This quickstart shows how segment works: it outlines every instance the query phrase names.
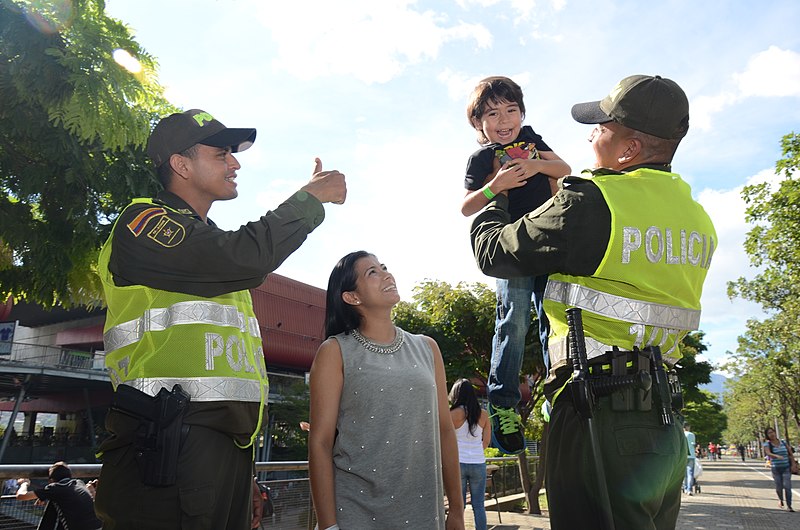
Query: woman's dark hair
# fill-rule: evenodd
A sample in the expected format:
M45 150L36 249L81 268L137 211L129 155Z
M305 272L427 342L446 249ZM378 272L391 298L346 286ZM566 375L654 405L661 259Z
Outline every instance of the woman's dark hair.
M470 433L474 435L474 429L480 419L481 413L481 408L479 404L473 387L469 380L462 378L455 382L452 387L449 395L449 399L451 403L450 410L461 407L465 407L466 419Z
M345 303L341 296L345 292L355 290L357 277L355 269L357 260L374 255L365 251L357 251L348 254L339 260L330 275L326 296L325 329L325 336L329 337L358 328L361 321L361 316L352 305Z
M771 431L775 432L777 435L777 431L772 427L767 427L764 431L765 438L769 439L769 437L768 432Z

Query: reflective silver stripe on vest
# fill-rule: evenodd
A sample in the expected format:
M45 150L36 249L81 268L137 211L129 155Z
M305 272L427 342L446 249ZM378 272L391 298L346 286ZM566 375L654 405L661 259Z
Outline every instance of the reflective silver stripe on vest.
M548 341L548 352L550 360L551 369L563 365L567 364L567 339L566 337L554 342ZM590 337L585 337L586 348L587 352L587 358L590 359L600 356L613 349L609 346L604 344Z
M203 377L199 378L144 378L126 381L120 384L128 385L154 397L160 391L162 387L171 390L175 384L180 384L183 389L190 395L193 402L230 401L261 402L260 382L256 380L250 380L221 377Z
M627 322L670 329L691 330L698 330L701 311L662 304L635 300L602 292L597 290L576 284L559 281L550 279L545 290L545 298L572 307L576 307L611 318Z
M568 364L567 351L567 339L566 337L554 342L549 340L548 347L548 353L550 361L550 368L553 369ZM612 351L612 346L606 345L590 337L585 337L585 341L587 353L587 359L592 359L601 356L606 353ZM678 359L667 356L663 356L664 363L671 367L677 363Z
M148 331L163 331L173 326L188 324L208 324L217 326L234 327L255 337L261 338L259 325L256 317L249 317L246 322L244 313L239 312L235 306L206 301L188 301L174 304L167 308L152 308L145 311L142 317L120 324L109 329L104 334L104 340L107 353L140 341Z

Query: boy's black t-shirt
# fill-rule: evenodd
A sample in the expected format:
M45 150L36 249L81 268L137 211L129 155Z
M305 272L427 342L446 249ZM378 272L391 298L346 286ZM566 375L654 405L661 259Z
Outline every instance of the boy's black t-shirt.
M465 179L465 188L472 191L481 189L484 185L486 178L493 172L493 161L496 155L496 151L522 142L533 144L537 151L552 151L538 134L529 126L524 126L515 140L509 144L503 145L495 143L489 144L477 151L469 157ZM517 220L529 212L537 208L552 196L548 177L540 172L527 179L525 186L509 190L509 212L512 222ZM538 153L534 158L539 158Z

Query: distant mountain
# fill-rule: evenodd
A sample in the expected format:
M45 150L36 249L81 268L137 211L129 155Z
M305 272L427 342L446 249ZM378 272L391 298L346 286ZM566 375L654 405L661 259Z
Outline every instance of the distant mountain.
M722 401L724 390L725 392L725 383L730 379L719 373L713 372L710 374L711 382L708 384L700 385L699 388L706 391L716 394L718 398L718 401Z

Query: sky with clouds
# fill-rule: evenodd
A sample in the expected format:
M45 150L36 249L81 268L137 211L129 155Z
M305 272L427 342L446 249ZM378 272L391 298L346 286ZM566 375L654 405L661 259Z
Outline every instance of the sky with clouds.
M673 163L714 220L720 241L704 288L702 326L709 348L707 359L719 363L733 350L748 318L764 318L760 307L726 296L726 281L754 274L741 247L747 226L740 191L745 184L773 178L782 135L798 130L800 115L800 2L792 0L755 3L748 1L472 0L440 1L382 0L308 0L300 3L253 0L106 0L107 13L129 25L138 42L160 62L159 76L170 100L181 108L204 108L228 126L258 128L256 145L239 156L238 200L215 204L209 215L223 228L234 229L280 203L309 179L317 155L325 168L342 170L348 179L348 200L343 206L326 205L326 220L276 272L324 288L333 265L344 254L361 248L375 253L395 274L404 299L410 300L413 287L425 279L494 283L474 265L468 238L470 220L460 214L466 158L479 147L464 114L467 96L477 81L489 75L507 75L523 87L529 123L575 171L594 165L588 137L591 127L573 122L569 110L574 103L602 99L620 79L632 74L657 74L677 80L690 98L690 130Z

